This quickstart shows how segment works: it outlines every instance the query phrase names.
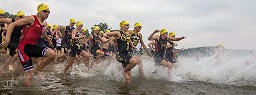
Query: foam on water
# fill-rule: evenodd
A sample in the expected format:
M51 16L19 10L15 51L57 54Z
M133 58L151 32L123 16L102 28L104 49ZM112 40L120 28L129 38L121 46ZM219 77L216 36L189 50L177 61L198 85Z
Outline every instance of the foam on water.
M239 52L233 51L229 51L225 54L223 54L216 58L216 54L206 57L200 57L198 61L196 57L189 57L181 56L179 57L178 68L173 68L172 74L172 78L170 80L167 71L167 67L156 67L152 57L151 59L148 58L143 58L143 67L144 73L146 78L151 79L164 79L177 82L192 81L202 81L207 82L224 84L231 85L255 85L256 73L255 75L256 69L255 70L256 64L255 65L256 60L255 58L256 58L253 53L251 54L240 54ZM94 68L92 71L94 71L94 75L96 75L95 72L99 72L97 74L103 73L103 74L108 76L113 79L118 80L118 81L123 80L123 77L121 67L121 63L115 61L108 65L98 65L97 69ZM137 76L139 75L138 66L137 66L132 69L132 77ZM105 64L103 61L101 64ZM82 73L79 75L83 75Z
M232 84L239 85L255 85L256 74L254 74L256 70L254 69L255 67L255 59L253 59L251 54L245 55L244 55L237 53L233 52L232 51L233 55L227 54L223 54L217 58L216 59L216 54L212 56L208 57L201 57L200 60L196 60L196 58L190 57L182 57L182 55L179 59L179 68L173 70L173 76L179 76L186 80L187 81L201 81L217 83L232 85Z
M232 85L255 85L256 73L255 75L256 70L255 68L256 66L255 61L256 63L256 58L254 53L250 54L241 54L238 52L233 51L229 51L216 58L216 54L210 56L204 57L200 57L198 61L196 57L180 56L177 64L179 68L173 68L171 80L167 73L167 67L160 66L156 67L153 58L142 58L145 77L149 79L163 79L172 81L176 82L197 81L209 82L214 83ZM89 77L94 77L97 75L103 75L108 76L111 80L122 81L124 80L122 72L122 68L121 64L114 59L108 66L106 61L94 65L92 69L88 70L84 64L80 64L80 66L73 64L70 74L74 77L86 78ZM131 70L132 77L136 77L139 76L138 65Z

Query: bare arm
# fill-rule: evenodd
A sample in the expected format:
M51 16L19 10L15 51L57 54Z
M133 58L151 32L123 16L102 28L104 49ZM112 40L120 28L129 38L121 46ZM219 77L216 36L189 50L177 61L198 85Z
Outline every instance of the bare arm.
M10 24L8 26L6 37L6 41L10 42L8 41L10 41L10 37L13 31L14 27L25 25L32 25L35 20L33 16L27 16L25 17Z
M105 33L102 35L113 36L117 39L121 36L120 32L118 31L115 31L111 32Z
M62 34L58 28L57 35L61 38L62 38Z
M148 49L147 48L145 44L144 43L143 39L142 38L142 34L138 37L140 38L140 42L142 46L147 52L151 57L152 55Z
M9 25L7 29L6 38L4 42L2 43L0 47L5 48L7 47L10 41L10 37L13 31L14 27L25 25L32 25L35 20L33 16L26 16L26 17L14 22L10 24Z
M48 43L50 47L52 44L51 40L50 39L47 35L47 32L45 30L42 34L43 37Z
M75 28L72 32L72 39L80 39L82 37L75 37L75 36L77 32Z
M2 18L1 20L0 18L0 22L7 23L8 24L12 23L12 19L10 18Z
M179 53L183 50L185 49L183 48L181 49L175 49L174 53Z
M61 30L66 30L66 26L62 25L58 25L58 28Z
M156 43L153 41L152 41L147 45L153 50L154 50L153 46L152 45Z
M93 37L91 33L87 39L86 38L86 42L87 42L92 39L93 39Z
M168 40L175 41L179 41L185 38L187 38L183 36L181 37L176 38L168 36Z
M159 32L161 30L155 30L148 38L148 40L152 41L152 40L156 39L154 36L154 34Z
M4 28L3 26L2 30L7 31L7 28L8 24L6 23L4 23Z

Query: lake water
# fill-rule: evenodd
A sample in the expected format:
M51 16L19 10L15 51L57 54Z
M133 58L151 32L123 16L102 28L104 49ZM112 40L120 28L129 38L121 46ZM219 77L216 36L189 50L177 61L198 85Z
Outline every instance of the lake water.
M179 57L178 68L173 68L172 77L170 80L168 76L166 67L156 67L154 64L153 59L143 58L143 64L145 77L139 76L138 67L132 69L131 85L124 84L124 79L120 68L120 64L114 60L110 65L106 65L106 62L102 62L94 66L91 70L87 70L84 64L79 64L79 66L75 63L73 64L73 68L66 73L62 73L66 62L57 64L50 63L44 70L44 74L47 80L40 80L35 76L33 79L33 86L29 87L25 87L23 83L23 71L19 61L15 65L15 72L11 73L6 69L0 76L0 94L3 95L70 95L138 95L255 95L256 91L256 57L253 55L242 55L238 54L234 55L224 54L216 59L215 55L208 57L191 57L181 56ZM2 57L0 62L4 61L5 57L1 56Z

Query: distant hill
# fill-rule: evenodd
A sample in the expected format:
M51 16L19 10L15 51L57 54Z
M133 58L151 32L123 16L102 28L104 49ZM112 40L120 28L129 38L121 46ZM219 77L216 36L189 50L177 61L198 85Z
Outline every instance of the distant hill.
M203 57L212 56L215 52L218 47L219 46L203 46L205 47L190 48L186 49L179 53L181 54L178 55L183 56L198 56ZM221 51L223 52L229 56L230 54L230 56L233 55L231 56L242 55L250 55L256 52L252 50L242 49L225 49L225 48Z

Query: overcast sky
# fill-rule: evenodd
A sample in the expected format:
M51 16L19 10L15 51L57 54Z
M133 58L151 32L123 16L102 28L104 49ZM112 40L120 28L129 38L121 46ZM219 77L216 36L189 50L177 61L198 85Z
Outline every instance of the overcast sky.
M90 29L94 24L99 24L100 22L107 23L113 29L119 29L119 25L120 21L125 20L129 21L131 25L130 29L133 29L133 24L140 21L143 27L141 31L143 35L144 42L147 44L149 42L147 39L150 34L156 29L166 28L170 31L176 32L176 36L186 36L187 38L177 43L179 44L178 48L189 48L205 46L216 46L222 43L227 49L245 49L256 50L256 0L125 0L127 1L121 0L0 0L0 8L13 14L20 10L24 11L26 15L32 15L37 13L37 5L41 3L45 3L49 5L51 13L47 21L48 23L52 24L68 25L70 17L84 22L84 28Z

